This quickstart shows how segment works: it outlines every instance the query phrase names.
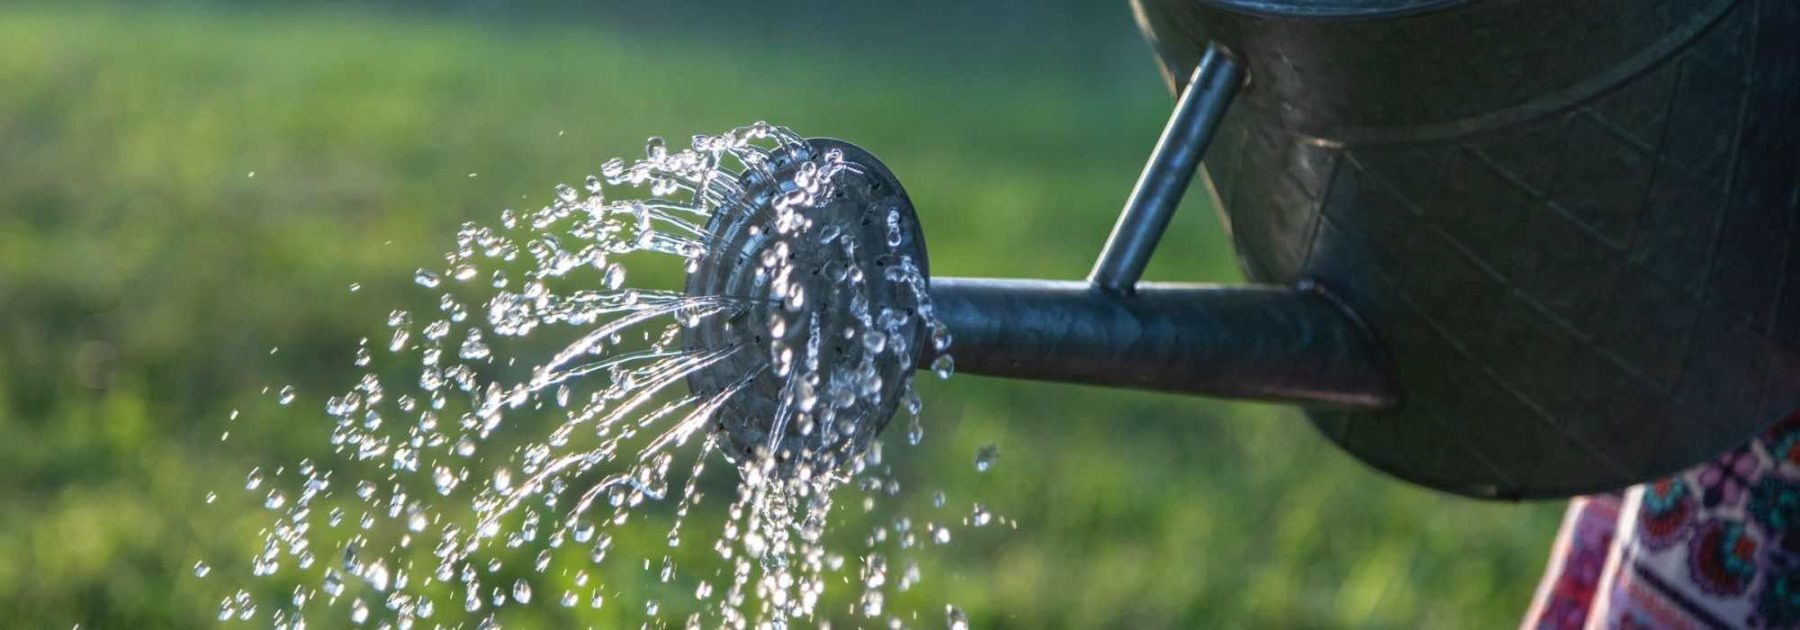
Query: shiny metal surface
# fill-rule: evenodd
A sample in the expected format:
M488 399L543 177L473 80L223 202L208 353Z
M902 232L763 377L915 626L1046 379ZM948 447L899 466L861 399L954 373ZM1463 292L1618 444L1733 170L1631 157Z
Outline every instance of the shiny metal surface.
M845 355L844 330L857 324L846 287L831 278L848 265L860 266L867 289L861 298L874 305L911 304L910 289L886 277L884 270L908 255L924 274L929 272L925 244L910 200L894 175L872 155L853 144L831 139L809 139L802 145L788 145L772 153L767 171L748 174L745 184L750 207L715 211L707 227L712 243L686 281L686 294L737 297L752 305L730 313L706 317L684 331L683 346L693 351L744 347L731 358L688 376L689 390L703 397L719 392L749 374L760 374L743 392L731 397L715 416L724 437L720 450L735 461L748 461L761 448L777 445L773 455L779 471L792 472L792 463L803 460L816 471L830 470L862 450L893 417L909 365L879 363L882 391L875 401L858 399L852 408L838 410L839 422L858 423L844 441L822 448L795 423L775 440L770 440L787 379L775 374L770 353L773 317L817 316L823 338L839 340L820 349L827 367ZM816 225L810 234L824 233L831 227L865 245L853 259L834 241L824 245L816 239L781 238L776 229L772 202L802 163L816 160L829 151L839 151L851 170L836 176L833 194L808 209L806 217ZM782 313L782 307L769 301L765 278L759 278L763 254L784 240L794 269L790 282L805 289L804 313ZM782 326L787 346L803 348L809 332L804 324ZM900 213L900 242L884 249L869 244L886 244L889 210ZM914 322L905 327L914 354L922 344L920 326ZM825 368L814 387L829 392L834 375Z
M1217 127L1243 80L1242 68L1219 47L1209 47L1204 51L1158 141L1088 278L1091 284L1111 292L1129 294L1139 279L1184 194Z
M1366 320L1392 359L1399 403L1380 412L1310 409L1309 417L1328 438L1377 468L1423 485L1478 497L1555 497L1612 489L1684 468L1718 454L1800 407L1800 49L1800 3L1784 0L1502 0L1448 4L1417 12L1346 20L1249 12L1250 3L1221 0L1134 0L1135 9L1173 85L1186 78L1208 42L1227 46L1248 66L1251 79L1227 115L1203 165L1248 277L1266 283L1318 282Z
M1260 400L1377 408L1391 402L1390 383L1375 340L1326 295L1308 288L1156 284L1140 285L1132 295L1119 295L1082 282L940 278L932 281L932 297L938 315L956 340L952 349L959 373L1144 389Z

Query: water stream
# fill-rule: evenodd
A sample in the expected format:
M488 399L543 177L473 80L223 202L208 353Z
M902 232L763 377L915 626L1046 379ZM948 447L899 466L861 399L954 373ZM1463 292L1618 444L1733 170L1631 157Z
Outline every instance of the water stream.
M323 402L332 456L252 469L241 486L260 497L269 517L247 579L223 578L205 561L195 564L196 577L234 590L220 602L219 618L284 626L436 626L451 607L494 627L503 608L516 606L633 607L651 625L781 627L790 622L858 615L891 627L919 623L885 613L884 599L921 579L906 550L950 541L950 526L901 518L876 526L857 548L832 549L825 532L838 499L861 494L864 505L900 491L876 434L896 407L907 417L906 443L917 444L921 435L911 361L929 343L937 376L950 376L949 335L933 316L921 262L899 254L876 270L868 251L897 253L906 216L889 211L883 238L864 239L817 214L860 167L835 150L815 150L784 128L758 123L694 141L679 151L653 137L641 159L608 161L579 187L558 186L550 203L533 212L504 211L495 225L465 224L443 264L417 270L415 282L436 301L436 309L393 310L382 333L358 346L355 385ZM693 276L722 245L725 225L757 244L738 290L713 293L655 283ZM694 598L686 618L668 619L657 599L609 603L601 568L607 562L642 563L644 576ZM636 558L608 557L636 513L660 506L670 553ZM852 611L819 611L827 588L857 589ZM691 513L714 509L716 531L688 531ZM711 561L682 565L683 544L706 544ZM303 404L312 399L286 386L275 393L278 405ZM962 613L951 606L933 625L967 626ZM703 504L706 487L733 488L726 502ZM967 526L986 526L995 517L978 506Z

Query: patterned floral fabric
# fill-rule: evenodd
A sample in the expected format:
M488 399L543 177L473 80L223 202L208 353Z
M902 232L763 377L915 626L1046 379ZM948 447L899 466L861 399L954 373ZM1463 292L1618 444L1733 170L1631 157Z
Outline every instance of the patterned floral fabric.
M1745 445L1680 474L1631 488L1622 495L1602 495L1572 500L1547 571L1522 627L1547 629L1590 628L1800 628L1800 415L1800 411Z
M1604 574L1608 553L1616 531L1621 500L1620 495L1598 495L1572 499L1552 551L1545 579L1540 582L1532 610L1526 619L1536 621L1526 625L1541 628L1580 628L1585 624L1597 588Z

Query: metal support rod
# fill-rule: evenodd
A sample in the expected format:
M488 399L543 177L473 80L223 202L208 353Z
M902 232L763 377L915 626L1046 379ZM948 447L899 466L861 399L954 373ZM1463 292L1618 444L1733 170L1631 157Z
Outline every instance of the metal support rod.
M1125 294L1132 292L1189 184L1213 134L1243 80L1243 70L1224 50L1215 45L1209 45L1200 59L1088 278L1089 283L1111 292Z
M1249 399L1374 408L1390 405L1394 397L1383 354L1377 341L1335 301L1317 290L1291 287L1148 284L1129 296L1104 291L1083 282L1063 281L938 278L930 281L935 313L950 330L957 373L1145 389ZM919 365L928 366L934 357L928 348Z

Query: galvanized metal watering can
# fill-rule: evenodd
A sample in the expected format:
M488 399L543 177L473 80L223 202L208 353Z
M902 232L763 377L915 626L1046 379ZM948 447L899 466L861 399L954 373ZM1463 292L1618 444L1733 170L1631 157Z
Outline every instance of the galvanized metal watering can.
M1429 487L1486 498L1557 497L1616 488L1684 468L1726 451L1800 406L1800 1L1763 0L1133 0L1133 9L1180 101L1088 280L1069 282L932 278L930 294L951 333L958 372L1299 403L1327 438L1376 468ZM1136 282L1204 154L1204 183L1222 211L1251 286L1161 285ZM859 151L886 203L911 208L893 175ZM922 236L909 232L906 246L925 261Z

